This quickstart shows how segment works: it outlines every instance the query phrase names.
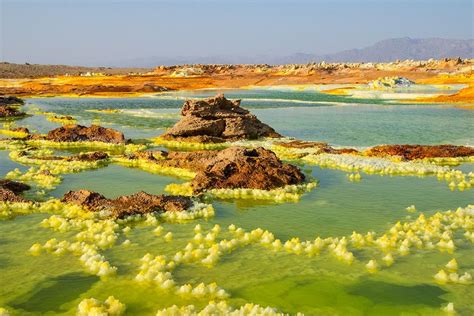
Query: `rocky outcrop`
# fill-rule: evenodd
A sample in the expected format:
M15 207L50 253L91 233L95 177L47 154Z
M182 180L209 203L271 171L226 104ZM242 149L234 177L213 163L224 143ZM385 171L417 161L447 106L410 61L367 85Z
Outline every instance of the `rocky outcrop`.
M22 117L26 115L26 113L20 111L13 107L5 105L0 105L0 118L18 117Z
M281 162L275 154L271 151L261 147L252 149L240 147L232 147L218 151L169 152L164 159L153 161L163 166L183 168L194 171L197 175L192 181L192 185L194 193L199 193L209 189L230 188L242 188L261 189L268 190L289 185L301 183L305 180L304 174L295 166Z
M165 133L161 136L166 139L173 139L185 141L218 142L246 139L257 139L261 137L282 137L274 129L259 120L247 110L240 106L240 100L228 100L221 94L214 97L202 100L189 100L185 102L181 111L183 118Z
M69 191L62 197L62 202L80 205L94 212L101 211L107 211L111 213L113 218L122 218L129 215L150 213L155 212L177 212L187 210L193 205L192 201L189 197L177 196L153 195L142 191L131 195L121 196L115 199L109 199L98 193L86 190L81 190L77 191Z
M25 102L21 99L17 97L11 96L0 96L0 106L17 105L23 105L24 103Z
M19 182L6 179L0 179L0 188L9 190L14 192L15 193L21 193L30 189L31 188L29 185Z
M27 114L26 113L19 111L15 106L24 104L23 100L19 98L11 96L0 96L0 118L19 117L25 116Z
M390 156L399 156L406 160L410 160L428 158L459 157L474 156L474 147L447 145L381 145L370 148L363 153L367 156L383 157Z
M0 202L28 202L28 200L19 195L21 193L25 191L30 189L30 186L23 183L5 179L0 179Z
M15 127L17 128L12 128L10 129L11 131L20 133L29 134L30 132L28 128L22 127Z
M12 191L7 189L0 188L0 202L28 202L28 200L16 194Z
M140 159L152 162L164 159L168 156L168 152L160 150L154 150L152 151L141 151L135 152L127 156L129 157L126 158L133 159Z
M107 159L110 158L108 154L104 152L93 152L89 153L84 153L72 156L66 158L66 160L71 161L89 161L89 162Z
M202 171L198 172L196 177L192 180L192 185L195 192L201 192L208 189L221 188L245 188L269 190L287 185L297 184L303 182L305 178L304 174L296 167L290 164L282 163L272 151L265 149L261 147L253 149L238 147L232 147L227 149L220 151L210 160Z
M91 141L95 141L109 143L113 143L118 144L125 143L125 139L123 133L116 130L95 125L92 125L89 127L78 125L72 124L74 125L65 125L61 127L55 129L51 131L46 135L45 139L58 142L70 142Z

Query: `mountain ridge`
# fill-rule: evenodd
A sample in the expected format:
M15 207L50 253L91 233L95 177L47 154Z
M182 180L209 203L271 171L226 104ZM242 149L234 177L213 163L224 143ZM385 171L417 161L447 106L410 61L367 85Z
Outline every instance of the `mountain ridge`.
M474 39L419 38L402 37L383 40L366 47L340 51L335 53L323 54L301 53L301 52L279 57L263 55L249 56L225 56L221 55L200 57L181 56L173 57L157 57L159 56L132 59L119 61L107 64L107 66L134 67L152 67L160 65L199 64L284 64L318 62L324 61L329 62L388 62L408 59L421 60L459 57L464 58L474 58Z

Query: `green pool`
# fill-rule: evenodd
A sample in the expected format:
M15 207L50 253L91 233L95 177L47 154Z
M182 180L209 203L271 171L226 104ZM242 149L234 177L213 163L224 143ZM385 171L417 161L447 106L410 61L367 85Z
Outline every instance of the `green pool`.
M350 237L353 232L383 234L398 222L413 222L422 212L427 219L438 211L454 210L474 203L474 190L453 191L435 177L384 176L363 174L360 182L348 181L347 172L308 165L300 165L306 174L318 180L319 186L304 195L298 203L267 203L244 200L212 200L215 216L207 220L201 219L185 223L162 223L164 231L173 233L171 242L153 233L153 227L142 223L133 224L129 233L120 233L114 246L100 252L118 270L114 276L103 278L88 273L73 254L30 256L28 249L35 243L44 243L51 238L74 241L72 232L56 232L39 225L50 214L31 214L0 221L0 306L5 308L13 315L75 315L79 303L84 299L92 297L102 301L111 295L126 305L126 315L155 315L157 311L172 305L195 305L197 310L209 304L209 297L183 296L159 287L154 282L137 282L135 278L140 268L140 259L147 253L172 257L195 237L194 227L199 223L205 233L217 224L222 228L216 240L231 239L233 234L226 228L232 224L248 232L258 228L268 231L283 242L294 237L304 240ZM256 243L245 245L225 254L211 267L194 262L179 265L172 271L174 280L179 285L215 282L228 293L227 303L235 308L250 303L273 307L281 313L313 315L444 315L443 307L452 302L457 313L463 315L474 315L474 285L449 282L440 285L433 277L453 258L457 259L459 274L474 273L474 245L459 233L452 236L457 248L452 253L426 249L412 249L409 255L395 257L393 265L386 267L381 264L382 253L373 249L359 249L348 245L355 258L351 265L343 262L326 250L315 256L273 250ZM474 145L474 112L445 105L400 104L382 99L356 99L340 96L330 96L311 91L272 90L225 90L226 97L245 99L241 104L282 134L300 139L323 141L336 145L362 147L388 143L451 144ZM173 93L136 99L47 98L29 99L25 108L32 113L39 110L74 116L82 124L97 123L122 130L128 138L138 139L157 136L179 119L179 109L185 97L204 97L217 91ZM112 164L104 168L65 175L61 184L46 196L61 197L66 191L86 188L113 197L142 190L151 193L163 193L166 185L180 180ZM59 125L35 114L15 123L42 133ZM27 169L8 158L8 149L0 152L0 178L14 168ZM374 258L380 266L376 273L369 273L366 264ZM474 170L473 164L464 164L458 167L467 173ZM120 109L118 113L99 113L97 109ZM407 212L406 207L416 205L416 213ZM466 224L472 233L474 226L472 222ZM131 241L129 245L121 245L127 239Z

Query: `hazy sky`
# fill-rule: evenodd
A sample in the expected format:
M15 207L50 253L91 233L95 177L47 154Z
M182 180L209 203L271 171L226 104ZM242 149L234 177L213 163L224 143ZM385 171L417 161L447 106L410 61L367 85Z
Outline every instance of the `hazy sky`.
M163 1L141 0L134 1L106 0L0 0L1 19L0 60L21 63L77 64L90 65L144 57L205 56L219 55L246 56L259 54L281 56L298 52L313 53L329 53L345 49L359 48L383 39L408 36L414 38L435 37L465 39L473 38L473 0L359 0L329 0L325 1L281 0L240 0L185 0Z

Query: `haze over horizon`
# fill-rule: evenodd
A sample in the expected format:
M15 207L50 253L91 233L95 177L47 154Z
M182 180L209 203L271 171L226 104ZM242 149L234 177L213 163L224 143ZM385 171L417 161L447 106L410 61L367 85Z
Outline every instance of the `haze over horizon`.
M394 38L428 38L473 39L473 1L467 0L365 1L338 0L334 1L271 1L267 0L255 1L215 0L195 1L189 0L161 1L141 0L137 1L111 0L94 1L56 0L0 0L1 27L0 60L19 63L61 64L93 66L118 64L133 60L157 57L162 59L175 60L185 57L214 59L219 55L223 60L240 56L248 58L279 58L300 53L316 55L323 55L351 49L367 47L379 41Z

